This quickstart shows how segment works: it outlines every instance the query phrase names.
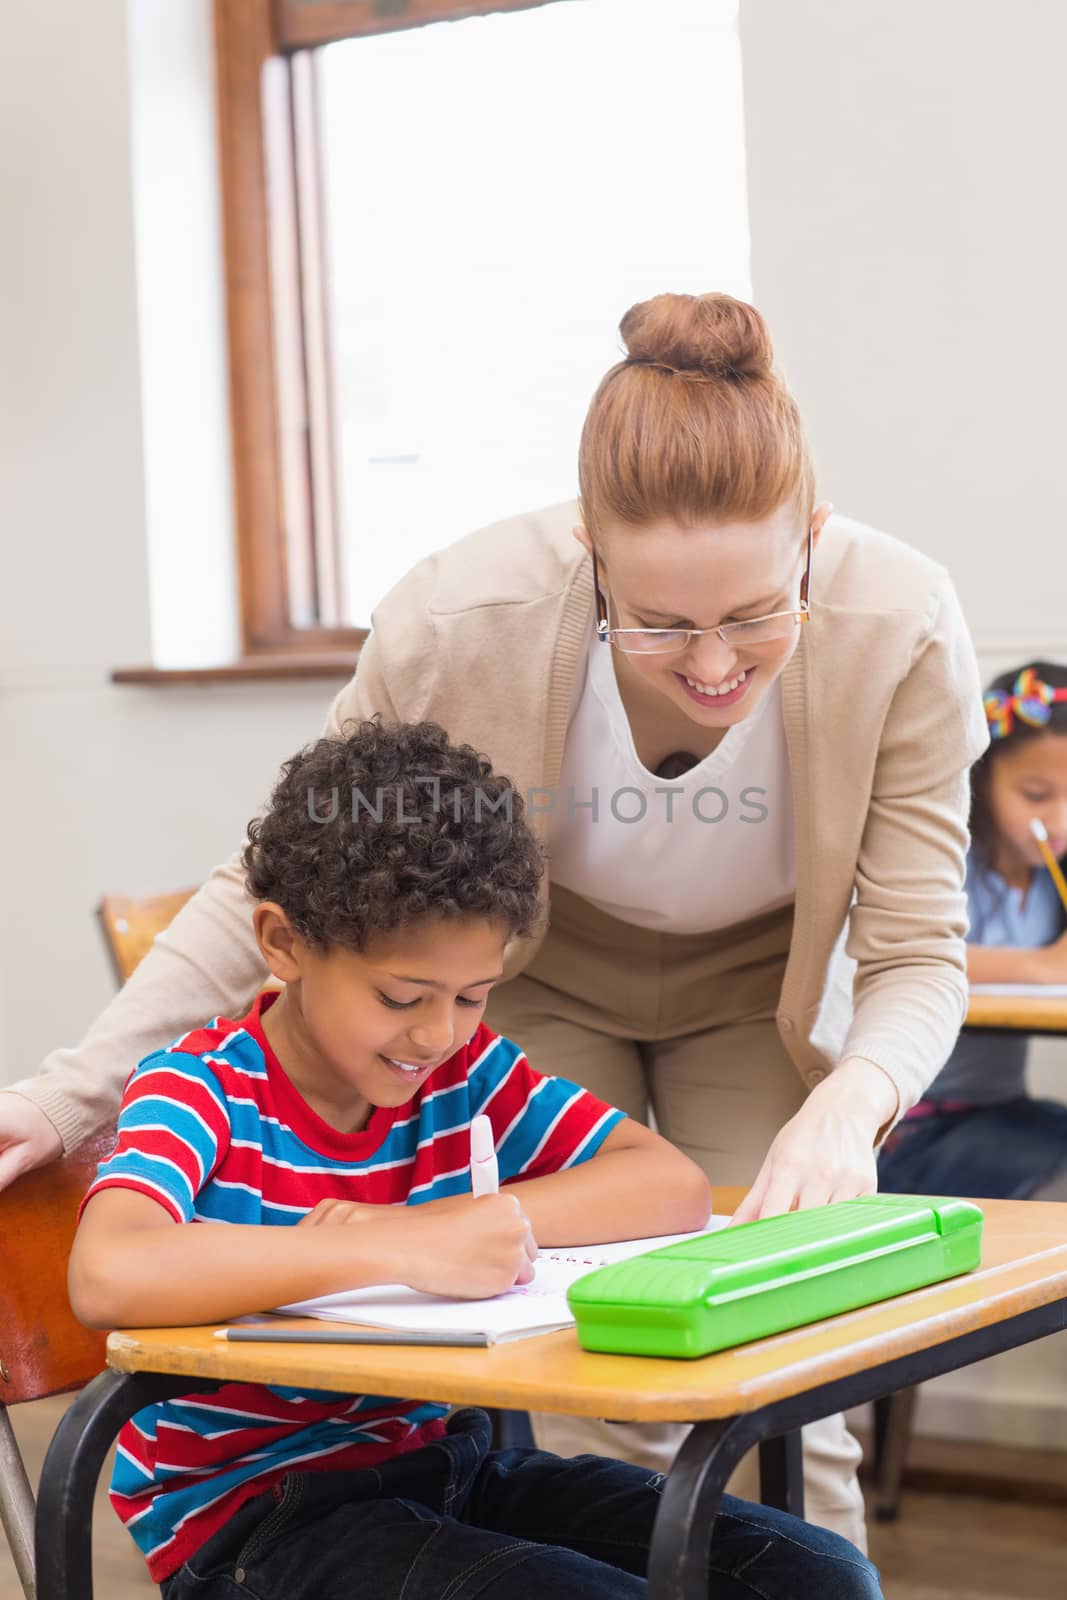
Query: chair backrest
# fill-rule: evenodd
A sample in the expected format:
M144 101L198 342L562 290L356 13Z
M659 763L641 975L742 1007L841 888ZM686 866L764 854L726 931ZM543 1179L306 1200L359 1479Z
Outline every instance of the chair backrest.
M34 1496L8 1415L8 1406L82 1388L101 1371L105 1362L105 1334L78 1324L70 1308L66 1290L66 1268L75 1231L78 1206L95 1172L97 1162L109 1153L115 1140L113 1127L99 1133L62 1160L28 1173L0 1193L0 1502L0 1520L25 1600L34 1600L37 1590L34 1572Z
M66 1294L66 1268L76 1228L77 1210L99 1163L114 1148L114 1127L98 1133L62 1159L22 1176L0 1194L0 1404L9 1405L79 1388L103 1369L105 1334L82 1327L74 1317Z
M195 889L187 889L140 900L118 895L104 896L97 911L118 983L123 984L149 950L156 935L164 930L194 893Z
M66 1290L66 1268L76 1228L77 1209L99 1164L115 1146L114 1126L97 1133L59 1161L24 1175L0 1194L0 1406L81 1388L103 1368L105 1335L82 1327L71 1313ZM106 896L97 910L120 983L125 980L149 948L156 933L164 929L194 891L188 890L139 901L120 896Z
M82 1327L70 1309L66 1287L67 1265L76 1229L78 1207L101 1161L113 1150L114 1126L97 1133L61 1160L24 1175L0 1194L0 1520L26 1600L33 1600L37 1590L34 1568L34 1496L6 1408L13 1404L81 1389L105 1366L105 1333ZM194 891L188 890L140 901L118 896L105 897L97 910L118 981L123 984L146 953L157 933L167 926Z

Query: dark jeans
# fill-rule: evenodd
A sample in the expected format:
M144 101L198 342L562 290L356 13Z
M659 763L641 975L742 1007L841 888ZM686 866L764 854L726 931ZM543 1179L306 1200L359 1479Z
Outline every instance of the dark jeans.
M635 1466L590 1455L568 1460L528 1448L491 1451L489 1421L483 1412L467 1408L451 1417L447 1438L370 1470L288 1474L278 1498L271 1491L248 1502L161 1588L165 1600L472 1600L635 1600L644 1596L648 1547L663 1479ZM788 1515L726 1496L715 1525L711 1562L715 1600L881 1600L877 1572L847 1540Z
M939 1112L897 1124L877 1161L880 1191L925 1195L949 1195L970 1198L1027 1198L1067 1167L1067 1107L1057 1102L1024 1097L998 1105Z

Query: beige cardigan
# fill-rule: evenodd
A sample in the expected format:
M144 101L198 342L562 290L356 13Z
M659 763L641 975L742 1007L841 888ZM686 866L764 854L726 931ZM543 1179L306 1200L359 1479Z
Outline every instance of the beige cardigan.
M882 1065L897 1086L901 1111L911 1105L944 1062L956 1037L966 1004L964 876L968 769L988 740L973 649L950 580L941 567L902 543L835 515L817 543L812 582L813 616L783 674L783 706L794 793L797 875L794 931L777 1014L780 1036L806 1082L814 1084L844 1055L859 1055ZM591 564L570 533L578 512L571 503L485 528L418 564L379 605L355 675L333 702L328 730L379 710L386 719L432 719L488 756L521 792L558 784L576 669L593 614ZM238 1016L264 977L237 858L214 872L76 1049L54 1051L37 1076L12 1086L47 1112L69 1148L114 1114L125 1078L143 1054L216 1014ZM525 941L508 952L509 977L530 960L537 942ZM545 840L547 813L532 819Z

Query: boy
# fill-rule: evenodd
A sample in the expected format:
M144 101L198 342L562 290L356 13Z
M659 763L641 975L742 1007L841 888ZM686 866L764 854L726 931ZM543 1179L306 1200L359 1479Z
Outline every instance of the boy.
M143 1060L126 1086L115 1153L102 1165L86 1200L69 1270L72 1303L82 1321L101 1327L215 1322L326 1292L397 1280L424 1291L480 1297L529 1279L538 1243L579 1243L696 1229L708 1218L708 1187L700 1170L660 1138L569 1082L536 1074L515 1045L492 1034L479 1020L509 939L531 931L543 861L508 782L434 724L385 728L371 721L343 741L322 740L286 764L266 816L252 824L245 857L258 943L282 993L262 993L243 1022L217 1020ZM645 1595L644 1569L658 1495L645 1470L589 1456L568 1462L535 1450L491 1451L484 1413L404 1400L232 1383L216 1392L147 1407L122 1432L111 1494L168 1600L221 1600L244 1592L261 1600L469 1600L625 1599ZM819 1595L820 1600L877 1600L875 1573L844 1539L728 1497L715 1527L712 1563L723 1599ZM491 1117L504 1192L476 1199L469 1194L469 1122L480 1111Z

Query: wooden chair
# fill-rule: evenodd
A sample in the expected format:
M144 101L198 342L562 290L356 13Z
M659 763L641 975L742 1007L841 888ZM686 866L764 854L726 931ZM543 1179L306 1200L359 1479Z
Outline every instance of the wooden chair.
M157 934L163 931L196 891L188 889L138 900L120 895L104 896L96 910L118 982L121 986L148 952Z
M0 1516L26 1600L34 1600L34 1497L16 1443L7 1409L10 1405L80 1389L99 1373L104 1364L105 1335L80 1326L70 1309L66 1289L66 1267L76 1227L77 1210L99 1163L114 1147L114 1128L102 1131L61 1160L27 1174L0 1193L0 1249L3 1265L0 1274Z
M36 1592L34 1573L34 1497L6 1410L10 1405L80 1389L104 1367L105 1335L82 1328L70 1311L66 1288L66 1268L76 1226L77 1208L100 1162L111 1150L115 1138L113 1126L97 1134L62 1160L24 1176L0 1194L0 1245L3 1266L0 1275L0 1517L24 1593L31 1600ZM117 979L121 986L148 951L157 933L163 930L195 891L187 890L139 900L121 896L105 896L97 912Z

